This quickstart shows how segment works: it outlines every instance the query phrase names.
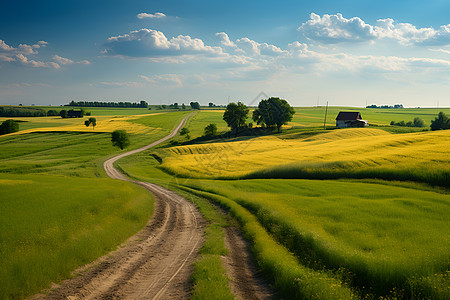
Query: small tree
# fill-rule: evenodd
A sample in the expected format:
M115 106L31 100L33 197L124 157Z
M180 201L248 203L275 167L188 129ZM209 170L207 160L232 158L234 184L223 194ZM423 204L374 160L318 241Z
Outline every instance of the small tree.
M239 128L243 126L248 116L249 111L248 107L241 102L235 103L233 102L228 104L225 111L223 116L223 120L228 124L232 131L235 131L236 136L237 135Z
M61 110L60 112L60 116L63 118L67 118L67 110Z
M111 139L113 146L116 146L123 150L125 148L130 145L130 142L129 137L126 131L124 130L116 130L112 132L112 137Z
M184 127L180 130L180 135L185 135L191 132L190 131L188 128Z
M200 109L200 104L197 102L190 102L191 109L201 110Z
M13 120L11 119L9 119L5 121L0 125L0 135L7 134L19 131L19 124Z
M450 120L446 115L444 112L439 112L438 117L436 117L434 121L433 119L431 122L430 128L431 126L431 130L439 130L450 129Z
M423 120L418 117L415 117L413 121L414 126L417 127L425 127L425 124Z
M212 123L208 125L204 128L204 136L215 136L217 133L217 128L216 124Z
M96 118L90 117L92 118L90 118L84 122L85 126L88 127L92 124L93 128L94 129L95 129L96 123Z

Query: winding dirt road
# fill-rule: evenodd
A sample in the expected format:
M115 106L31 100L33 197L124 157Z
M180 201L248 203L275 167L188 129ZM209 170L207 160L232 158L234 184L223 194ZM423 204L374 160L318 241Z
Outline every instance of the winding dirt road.
M190 278L198 251L202 245L205 225L205 221L192 203L181 196L160 186L150 183L131 180L114 168L113 164L119 159L148 149L173 137L192 114L182 120L178 126L167 136L147 146L115 156L104 162L104 169L109 177L134 183L142 186L151 192L156 197L154 215L145 228L121 245L117 250L102 257L90 264L75 270L74 274L80 275L53 286L46 294L38 294L29 299L188 299L192 288ZM249 254L248 246L242 238L238 230L229 228L226 232L227 240L227 246L230 250L230 255L224 258L224 264L230 279L230 286L232 291L238 299L271 299L275 294L266 282L261 280L259 275Z
M197 253L203 242L203 237L205 222L192 203L175 193L150 183L135 181L128 179L113 166L114 162L123 157L146 150L173 137L185 123L189 115L183 119L177 127L167 136L147 146L114 157L105 161L104 168L109 177L135 183L144 187L154 194L156 198L154 215L152 219L141 232L131 238L115 251L101 258L95 262L75 272L81 275L65 281L59 285L53 287L47 295L36 295L31 299L187 299L190 294L191 286L189 280Z

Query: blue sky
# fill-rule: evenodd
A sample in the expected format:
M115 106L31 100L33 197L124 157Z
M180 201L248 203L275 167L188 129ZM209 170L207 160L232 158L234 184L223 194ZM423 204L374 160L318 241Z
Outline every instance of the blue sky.
M450 106L450 0L416 1L190 1L84 1L44 1L4 1L0 15L0 104L12 104L61 105L73 100L110 101L146 101L152 104L199 101L202 105L211 102L224 105L229 101L241 101L249 105L260 92L287 99L294 106L324 105L327 100L331 105L362 106L369 104L403 104L410 107Z

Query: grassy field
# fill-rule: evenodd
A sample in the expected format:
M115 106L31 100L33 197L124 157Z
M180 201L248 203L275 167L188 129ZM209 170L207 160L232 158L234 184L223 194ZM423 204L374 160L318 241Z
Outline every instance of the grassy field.
M50 175L17 175L0 173L0 204L2 208L0 214L0 294L0 299L17 299L38 292L45 287L49 287L50 283L59 281L70 276L71 272L80 265L85 264L110 251L145 225L153 212L153 197L141 187L104 178L79 178Z
M243 137L201 144L152 150L121 161L119 166L132 176L175 188L184 188L188 193L208 199L228 209L239 222L248 239L252 242L254 254L261 268L275 283L281 295L286 298L348 299L353 298L419 298L446 299L449 292L449 231L447 218L450 204L447 190L422 184L432 184L448 187L450 166L450 131L425 131L396 134L380 129L385 127L335 130L320 130L317 123L305 121L303 129L298 115L296 128L287 129L281 134L258 137ZM203 123L192 121L189 125L190 132L199 132L203 125L220 118L211 112L200 112L199 120L209 120ZM416 115L426 120L429 110L401 110L397 120L412 120ZM383 125L388 124L397 110L387 110L393 113L387 117L373 109L364 113ZM360 178L352 181L328 180L301 180L288 178L337 178ZM312 108L307 117L319 116L319 109ZM428 118L434 118L438 112L433 111ZM374 180L370 178L388 179L393 181ZM215 178L228 180L201 180Z
M209 222L205 244L201 251L201 258L195 266L193 298L201 299L214 295L231 298L228 288L222 289L227 281L219 259L224 253L222 228L234 222L211 206L208 201L221 205L239 224L252 245L252 250L261 269L275 284L280 295L285 299L420 298L445 299L449 293L449 230L448 225L449 203L448 190L423 184L446 187L450 181L450 131L435 132L388 126L391 121L409 121L418 115L428 125L440 110L450 114L450 109L413 109L391 110L329 107L327 126L332 127L338 111L358 110L374 127L361 129L323 130L323 108L296 108L297 113L281 134L213 141L205 144L154 149L122 159L116 165L131 177L152 182L179 191L195 203ZM101 188L106 187L108 181L101 167L104 158L120 151L111 147L109 131L119 128L131 132L132 148L147 144L167 134L189 111L149 115L132 115L130 110L119 113L119 109L100 109L92 115L97 117L98 128L86 128L81 119L65 120L58 118L27 118L30 131L42 132L0 136L0 180L15 195L20 195L7 180L30 181L43 187L43 194L65 189L70 182L89 188L89 182ZM216 123L220 132L227 130L220 111L199 111L187 124L192 139L201 136L206 125ZM80 218L90 217L92 207L79 196ZM117 200L108 214L115 220L125 219L115 209L121 205ZM99 201L105 201L111 194L98 192ZM130 187L125 183L117 188L124 191ZM314 178L335 180L305 180L296 178ZM45 181L57 183L52 190ZM373 181L373 177L394 181ZM354 178L358 180L343 181L338 178ZM186 137L176 137L180 141L185 141ZM104 222L99 215L97 221Z
M147 223L153 211L153 197L144 189L135 185L106 178L102 163L108 157L122 151L112 146L110 130L125 129L131 134L131 149L150 143L166 135L187 114L187 112L118 117L106 116L97 118L98 126L94 129L85 127L81 119L64 119L51 117L41 118L26 118L30 127L30 134L25 131L0 137L0 203L2 207L0 216L0 299L19 299L49 287L51 282L56 282L68 277L75 268L111 251L127 238L135 233Z
M286 180L200 181L185 182L188 187L227 198L244 207L256 217L261 225L280 243L293 253L302 265L315 270L329 270L343 276L355 290L359 290L362 294L391 295L396 288L408 298L414 294L415 298L428 297L443 299L448 291L448 275L450 246L448 220L450 210L449 195L445 194L401 187L357 182L333 181Z

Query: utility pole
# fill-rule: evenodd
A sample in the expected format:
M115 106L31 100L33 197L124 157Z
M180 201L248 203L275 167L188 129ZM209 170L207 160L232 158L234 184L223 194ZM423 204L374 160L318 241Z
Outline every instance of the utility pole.
M324 129L326 129L326 121L327 113L328 105L328 101L327 101L325 114L324 123Z

